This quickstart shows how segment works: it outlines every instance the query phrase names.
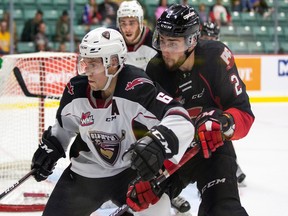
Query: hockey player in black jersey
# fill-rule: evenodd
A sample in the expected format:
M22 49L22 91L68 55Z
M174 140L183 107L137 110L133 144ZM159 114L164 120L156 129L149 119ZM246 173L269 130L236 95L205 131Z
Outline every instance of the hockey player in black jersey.
M126 195L128 188L133 191L134 184L128 185L138 176L142 177L136 183L152 188L148 181L158 174L163 165L163 161L167 159L175 163L179 162L194 137L194 127L187 112L180 103L169 96L159 85L152 82L143 70L130 65L124 65L127 49L123 37L117 30L101 27L88 32L83 38L79 48L80 52L78 63L78 75L70 80L65 89L56 116L55 124L51 126L44 132L39 146L32 159L32 168L38 169L34 176L37 181L43 181L52 173L55 165L59 158L65 157L68 146L72 138L76 137L70 149L70 157L71 163L64 171L57 183L46 205L43 216L87 216L99 208L105 201L112 200L116 205L121 206L126 203ZM137 212L133 215L165 216L170 215L170 201L167 195L163 194L160 199L156 194L148 201L156 204L141 212ZM145 126L149 130L142 138L137 140L133 126L136 121ZM141 200L135 204L133 209L142 208L142 203L146 204L147 200ZM138 196L146 196L145 192L136 188ZM123 160L123 156L125 152L133 155Z
M199 39L200 32L199 27L199 17L197 13L192 7L175 4L168 8L157 21L153 39L153 46L161 52L148 63L146 71L153 81L158 83L186 108L194 122L196 131L195 141L199 143L202 149L202 153L193 158L169 178L169 190L172 197L178 195L190 182L196 182L201 197L201 201L198 212L198 216L248 216L247 212L241 205L237 184L236 172L237 168L236 157L231 141L245 137L249 131L254 121L254 116L251 109L245 85L239 76L233 55L229 48L219 41Z

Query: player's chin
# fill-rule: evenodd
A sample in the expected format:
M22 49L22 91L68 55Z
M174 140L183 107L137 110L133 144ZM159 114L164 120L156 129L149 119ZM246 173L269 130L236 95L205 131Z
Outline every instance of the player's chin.
M125 41L128 43L132 43L134 39L134 36L132 35L126 35L125 37Z
M96 91L100 90L96 82L90 81L89 80L89 85L91 89L91 90Z
M164 58L164 61L167 68L170 69L174 68L175 62L174 61L170 59Z

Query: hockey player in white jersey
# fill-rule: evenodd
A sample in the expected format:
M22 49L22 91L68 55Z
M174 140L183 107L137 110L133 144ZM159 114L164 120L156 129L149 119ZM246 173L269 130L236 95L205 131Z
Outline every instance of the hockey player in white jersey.
M118 29L121 33L124 38L128 51L126 59L126 64L130 64L145 70L149 60L155 56L157 52L152 46L152 38L153 34L149 27L144 25L144 14L143 9L141 5L138 1L134 0L130 1L123 1L120 5L117 12L117 25ZM183 198L179 196L171 200L172 207L176 209L180 212L185 212L190 210L190 203Z
M157 52L152 46L152 38L153 34L149 27L143 24L144 15L142 7L138 1L134 0L132 1L124 1L121 3L117 12L117 25L119 30L124 37L128 52L127 55L126 64L134 65L145 70L149 60L157 54Z
M108 200L112 200L118 206L125 204L127 190L135 187L137 197L127 195L136 204L135 209L141 208L142 203L146 204L148 200L141 200L140 196L156 202L147 209L133 215L157 216L165 216L170 215L170 201L167 195L161 196L160 201L158 195L151 187L142 191L142 186L149 187L148 181L158 174L163 165L163 161L168 159L175 163L179 162L194 136L194 127L189 118L187 111L176 101L171 98L159 85L152 82L143 70L130 65L124 65L127 49L123 37L118 31L106 28L98 28L86 33L80 45L80 56L78 62L78 76L72 78L65 88L56 116L55 124L51 126L44 132L38 148L34 154L31 167L38 169L34 176L37 181L45 180L52 173L58 159L65 156L70 140L74 138L69 155L71 163L64 171L57 183L47 203L43 216L88 216ZM142 133L133 129L136 122L146 127L148 131L138 140L136 133ZM133 156L130 160L123 160L123 155L129 149ZM137 176L141 176L141 181L133 181Z

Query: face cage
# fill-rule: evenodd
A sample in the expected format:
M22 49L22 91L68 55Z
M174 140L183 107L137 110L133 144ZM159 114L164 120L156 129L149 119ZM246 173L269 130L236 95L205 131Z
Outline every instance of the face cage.
M186 52L189 48L193 47L193 48L197 45L199 34L200 33L194 32L196 33L189 35L191 36L186 36L184 37L185 41L185 48L182 50L177 50L180 52ZM152 44L153 48L155 48L157 50L162 51L160 45L160 37L161 35L157 29L156 28L153 35ZM165 35L164 33L163 35ZM168 37L170 37L169 35Z

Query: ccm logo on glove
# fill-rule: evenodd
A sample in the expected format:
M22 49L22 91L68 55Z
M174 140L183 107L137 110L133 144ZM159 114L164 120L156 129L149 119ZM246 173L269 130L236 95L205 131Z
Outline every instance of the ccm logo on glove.
M208 110L204 111L198 115L195 121L195 127L197 132L196 139L200 142L204 157L205 158L209 158L212 152L215 152L217 148L223 145L225 140L229 140L234 134L235 126L234 120L231 114L223 112L222 110L215 108L211 108Z
M153 128L152 127L151 132L154 136L158 138L158 139L161 143L164 148L164 149L166 153L166 154L171 153L172 153L171 149L169 149L167 140L165 139L161 133L157 130L155 129L157 128Z

